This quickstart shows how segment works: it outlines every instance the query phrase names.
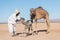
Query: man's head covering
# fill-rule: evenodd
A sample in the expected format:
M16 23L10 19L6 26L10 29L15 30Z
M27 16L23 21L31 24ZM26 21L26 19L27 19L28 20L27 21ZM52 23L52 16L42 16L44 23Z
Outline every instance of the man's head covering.
M15 9L15 13L17 17L20 13L18 9Z
M15 9L15 12L16 14L20 12L19 11L18 9Z

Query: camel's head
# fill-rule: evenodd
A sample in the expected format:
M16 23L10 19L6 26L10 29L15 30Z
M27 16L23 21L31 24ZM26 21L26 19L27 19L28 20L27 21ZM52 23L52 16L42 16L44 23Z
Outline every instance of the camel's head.
M36 9L32 8L30 10L30 15L31 19L35 18L36 14L35 15L35 10Z
M30 10L30 14L34 14L34 10L36 9L32 8Z
M23 23L25 20L25 18L20 18L20 23Z

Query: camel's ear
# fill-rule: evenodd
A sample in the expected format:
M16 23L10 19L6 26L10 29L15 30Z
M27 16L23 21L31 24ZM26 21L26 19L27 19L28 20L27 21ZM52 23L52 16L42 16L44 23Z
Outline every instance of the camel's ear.
M40 6L37 8L44 9L42 8L44 7Z
M34 12L34 8L31 8L30 11L30 13L33 13Z

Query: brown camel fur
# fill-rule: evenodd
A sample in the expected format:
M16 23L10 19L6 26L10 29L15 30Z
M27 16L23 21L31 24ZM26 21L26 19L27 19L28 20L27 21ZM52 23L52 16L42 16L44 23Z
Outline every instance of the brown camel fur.
M49 15L47 11L40 6L40 7L35 8L31 8L30 11L30 12L31 24L33 23L33 20L35 20L37 26L37 19L45 18L44 19L47 25L47 33L49 33L49 29L50 25L49 20Z

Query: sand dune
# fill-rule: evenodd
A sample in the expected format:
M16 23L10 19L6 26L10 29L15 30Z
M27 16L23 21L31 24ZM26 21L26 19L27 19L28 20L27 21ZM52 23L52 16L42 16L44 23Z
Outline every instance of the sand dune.
M6 24L0 24L0 40L60 40L60 23L56 23L58 22L54 23L50 23L50 30L51 30L49 34L45 34L47 33L44 31L39 31L37 36L36 34L34 35L25 36L22 34L20 34L20 37L19 35L14 37L11 37L10 33L8 31L8 25ZM26 27L22 24L17 24L16 27L16 31L17 33L22 33L24 31L24 27ZM47 28L46 24L44 23L38 23L37 28L37 30L46 30ZM35 31L35 24L33 24L33 28Z

